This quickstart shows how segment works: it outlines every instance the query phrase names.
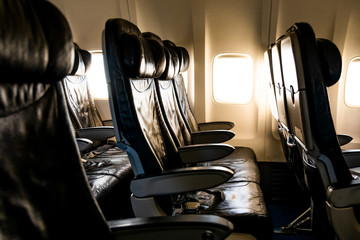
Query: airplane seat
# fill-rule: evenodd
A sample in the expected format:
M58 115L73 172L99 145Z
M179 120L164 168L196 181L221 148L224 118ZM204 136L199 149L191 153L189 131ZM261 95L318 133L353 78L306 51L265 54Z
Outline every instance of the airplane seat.
M285 90L283 78L281 58L280 59L281 51L281 46L278 42L271 45L264 55L265 61L267 65L268 73L269 94L271 95L273 105L272 108L272 115L276 118L278 125L278 132L282 149L287 165L295 177L298 185L306 196L310 197L309 191L305 180L303 164L299 150L295 143L294 136L291 130L291 125L290 117L287 110ZM311 220L312 212L311 203L309 207L286 226L281 227L282 232L295 232L302 231L309 232L311 229L303 227L305 223Z
M286 97L288 109L292 123L292 129L303 160L307 185L309 189L315 209L313 221L313 229L317 236L330 239L335 237L333 228L340 239L355 239L360 236L359 227L355 210L360 202L357 197L357 177L353 177L342 152L332 119L327 92L327 88L338 81L341 73L341 55L335 44L325 39L317 39L310 25L306 23L295 23L288 31L285 37L281 39L281 54L286 92Z
M62 83L62 79L70 72L73 61L73 42L70 28L65 18L51 3L41 0L2 0L0 5L2 32L0 38L1 58L0 67L4 75L0 81L0 142L0 239L136 239L188 239L224 239L233 229L231 222L216 216L181 216L154 218L143 218L106 221L89 187L81 161L66 103Z
M234 127L234 123L227 121L218 121L212 122L198 123L192 110L189 102L187 94L184 80L183 75L187 70L190 64L190 57L188 51L184 48L176 45L172 41L168 40L164 40L164 46L173 49L177 54L180 60L180 72L174 78L176 93L178 97L178 103L188 126L191 132L203 131L210 130L229 130Z
M141 34L144 38L150 41L156 41L164 48L166 59L166 65L164 73L159 77L155 79L156 88L158 96L160 108L164 116L164 120L168 128L176 147L181 151L187 146L197 143L197 147L208 147L207 152L213 147L212 155L215 156L216 147L221 147L221 150L227 145L200 145L203 143L212 143L217 142L215 138L223 139L228 137L229 130L222 130L200 131L192 133L186 128L184 119L177 104L177 98L173 80L174 76L178 75L178 63L182 62L178 56L180 56L171 48L165 47L159 36L153 33L147 32ZM234 176L229 180L233 182L240 181L250 181L260 183L260 173L257 164L255 154L252 149L244 147L235 147L235 150L231 147L227 153L225 152L219 160L215 160L205 164L216 166L225 166L231 169L235 172ZM204 137L200 136L204 133Z
M92 191L102 210L107 220L122 217L129 217L133 216L130 201L130 183L133 177L134 177L129 160L125 151L118 148L106 139L114 136L114 131L113 126L105 126L96 108L95 104L88 87L88 80L86 72L91 62L91 55L88 51L81 49L75 42L74 47L74 59L73 67L70 74L63 79L64 92L71 121L76 131L77 140L79 146L79 138L81 142L86 141L93 143L90 148L81 151L81 147L79 147L87 177Z
M282 64L280 56L281 52L281 48L279 43L275 43L270 47L268 55L271 73L270 84L273 88L272 94L275 99L275 103L278 119L277 117L278 125L278 131L282 148L287 164L294 174L300 188L306 193L308 192L303 171L303 167L302 162L298 148L296 146L293 134L291 129L291 125L290 117L287 110L286 101L285 89L283 79L282 68Z
M232 189L226 188L232 197L228 199L232 204L223 201L206 209L208 201L203 201L205 205L193 195L198 191L209 190L225 183L233 176L234 172L228 168L221 166L209 166L183 167L207 160L207 149L201 149L203 154L193 155L188 152L180 153L182 148L177 148L172 139L159 106L154 78L159 78L166 69L166 57L164 48L154 39L145 39L138 28L134 24L122 19L109 19L106 24L103 36L103 45L107 75L107 79L110 95L112 114L117 136L117 144L122 148L127 150L135 175L134 179L131 184L133 208L136 216L149 216L188 213L193 212L205 214L225 215L228 219L232 217L237 221L236 231L247 232L268 240L273 231L270 215L267 211L260 187L257 183L248 182L244 183L238 182L232 183ZM164 207L164 198L159 199L160 195L168 198L169 194L171 199L170 208ZM186 146L184 150L191 151L192 146ZM216 208L221 205L222 209L216 212ZM152 170L151 164L158 165Z
M161 76L155 80L157 88L157 92L159 100L159 104L164 116L164 119L170 131L170 133L177 147L194 144L219 143L226 141L232 138L235 134L228 130L215 130L192 132L188 126L179 105L173 80L175 76L179 75L179 70L184 63L175 50L172 48L165 47L160 37L150 32L146 32L141 35L149 41L155 41L164 48L166 59L165 70Z
M95 105L95 103L88 86L87 71L91 64L91 55L88 51L81 49L75 42L75 55L73 68L70 74L64 78L63 83L71 120L76 131L77 138L84 139L89 139L93 143L90 148L94 149L101 145L105 145L108 139L114 137L114 131L113 126L106 126L99 113ZM108 148L112 147L112 144L108 144ZM103 151L107 148L103 147Z

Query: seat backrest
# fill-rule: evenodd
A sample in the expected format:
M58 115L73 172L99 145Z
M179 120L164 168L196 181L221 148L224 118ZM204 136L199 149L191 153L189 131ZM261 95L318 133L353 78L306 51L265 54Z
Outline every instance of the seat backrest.
M272 92L275 103L276 110L275 116L277 116L278 124L278 130L282 148L288 166L294 174L299 185L303 191L307 192L308 190L305 181L303 170L303 165L301 157L298 149L294 142L291 126L290 116L287 109L286 94L283 77L281 57L280 59L281 52L281 48L279 40L271 46L267 51L265 55L269 60L270 71L270 75L273 79L269 79L270 83L270 95Z
M191 145L191 135L190 130L187 125L185 121L179 106L174 83L173 78L179 74L180 59L175 51L171 48L165 47L163 43L159 37L153 33L147 32L142 35L147 39L151 39L157 41L164 49L166 60L166 65L165 70L161 76L155 79L160 108L164 116L164 120L175 143L177 147L179 147L187 145Z
M90 127L103 126L102 120L98 112L93 98L90 92L88 84L88 79L86 73L90 66L91 62L91 55L89 52L82 49L75 43L75 58L73 70L70 75L66 76L63 81L65 92L67 102L69 110L71 120L75 128L78 129Z
M289 29L287 33L281 40L281 55L283 70L283 74L286 91L286 98L288 110L291 121L291 129L295 136L296 140L301 147L305 163L309 165L315 165L315 159L322 155L329 159L329 164L333 167L328 176L339 184L347 184L352 178L351 174L342 154L337 138L331 114L329 102L326 88L337 82L341 73L341 56L338 49L331 41L323 39L316 39L313 31L310 25L306 23L298 23Z
M186 90L183 74L189 69L190 59L188 51L184 48L176 45L172 42L168 40L164 40L164 46L175 51L178 56L179 60L179 73L174 78L174 84L176 92L180 106L180 110L181 110L187 125L191 132L195 132L199 131L199 127L195 117L191 109Z
M106 24L103 36L103 48L105 55L105 69L110 97L110 102L113 120L117 136L117 144L127 151L135 175L150 174L158 173L165 169L180 167L182 165L178 155L176 147L167 128L159 106L159 101L156 92L156 87L154 79L162 74L165 68L165 54L162 46L155 41L148 41L141 34L140 30L132 23L123 19L109 19Z
M271 112L276 121L279 121L279 117L275 92L275 86L273 72L271 47L265 51L264 54L264 63L266 71L265 74L267 82L268 88L268 97L270 104Z
M287 112L285 90L285 86L284 86L282 70L281 65L282 67L281 58L280 60L281 49L278 42L272 46L271 51L272 67L274 80L274 84L276 99L277 106L279 119L279 122L281 126L285 131L290 132L291 127L290 126L289 115Z
M2 29L0 37L0 68L3 75L0 81L0 192L0 239L66 239L70 237L76 239L109 239L110 231L99 208L92 195L84 173L67 110L61 81L71 69L73 58L73 42L69 25L61 13L47 1L39 0L1 0L0 14Z

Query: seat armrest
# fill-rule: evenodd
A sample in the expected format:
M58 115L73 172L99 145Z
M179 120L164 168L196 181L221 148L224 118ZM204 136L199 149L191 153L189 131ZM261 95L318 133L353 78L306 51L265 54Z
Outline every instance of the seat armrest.
M352 149L350 150L343 150L342 152L345 160L349 168L360 167L360 149Z
M92 140L105 140L107 139L115 136L114 127L112 126L101 126L99 127L93 127L78 129L76 129L76 136L80 138L86 138Z
M338 141L340 146L346 145L347 144L353 140L353 138L351 136L343 134L337 134Z
M212 130L228 130L232 129L235 125L233 122L225 121L213 121L215 122L198 123L199 128L201 131Z
M193 167L169 170L165 171L158 175L147 177L136 178L132 180L130 187L132 193L137 197L143 198L153 196L165 195L183 193L211 188L219 185L227 181L233 176L234 172L228 168L219 166L213 166L209 167Z
M115 238L115 239L130 240L157 239L164 239L181 240L185 239L190 240L208 240L206 239L218 240L225 239L232 231L234 227L232 223L224 218L212 215L186 215L182 216L168 216L162 217L140 218L136 218L120 220L113 220L107 222L110 229Z
M349 207L360 204L360 180L358 179L356 180L352 180L349 185L344 187L332 186L328 187L327 192L327 199L329 203L335 207L343 208L348 207Z
M83 153L87 152L91 147L93 143L91 140L84 138L76 138L77 144L80 152Z
M233 146L226 144L218 144L216 143L212 144L203 144L191 145L177 148L181 159L184 164L198 163L203 162L218 160L219 159L227 156L232 153L235 149Z
M104 120L102 121L104 126L113 126L113 122L111 118L110 120Z
M235 136L235 133L229 130L209 130L207 131L200 131L191 133L192 143L195 144L218 143L221 143L227 141L231 139Z

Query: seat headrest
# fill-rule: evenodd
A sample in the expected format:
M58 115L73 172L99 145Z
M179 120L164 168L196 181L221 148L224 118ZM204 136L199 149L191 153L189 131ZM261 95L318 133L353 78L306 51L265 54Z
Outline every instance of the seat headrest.
M337 47L334 43L329 40L325 39L320 39L320 38L316 40L320 62L323 74L324 74L324 82L327 87L329 87L335 84L339 79L341 74L342 64L341 55Z
M75 43L74 44L74 61L72 70L70 74L68 75L76 75L80 76L81 75L85 75L91 64L91 56L90 52L87 51L82 49Z
M166 59L166 65L165 70L159 79L162 80L169 80L173 79L179 74L179 70L180 64L179 58L176 52L171 48L164 47Z
M156 71L154 78L158 78L159 77L164 73L166 65L166 60L164 48L163 43L160 37L155 34L151 32L146 32L142 33L142 35L147 41L149 45L152 52L153 58L155 63Z
M124 70L128 77L137 79L138 78L153 78L158 74L155 63L151 48L147 40L142 36L140 31L137 26L130 22L126 20L122 19L111 19L106 22L106 32L107 46L106 46L109 51L115 51L117 56L122 56L122 59L120 59L120 64L123 65Z
M177 46L172 41L168 40L163 40L164 46L165 46L174 50L177 54L179 58L180 69L179 70L180 73L186 72L188 68L190 63L190 59L188 51L183 47Z
M69 26L66 20L59 10L47 1L39 0L3 0L0 9L1 28L0 43L0 70L5 77L1 78L0 82L13 82L24 83L39 82L48 83L58 81L64 78L71 70L74 56L72 34Z

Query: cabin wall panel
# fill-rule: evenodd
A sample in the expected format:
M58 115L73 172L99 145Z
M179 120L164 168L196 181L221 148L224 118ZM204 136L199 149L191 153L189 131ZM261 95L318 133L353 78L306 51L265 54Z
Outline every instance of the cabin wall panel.
M355 57L360 56L360 2L355 0L347 2L348 9L350 13L349 16L346 30L344 40L342 55L342 73L339 84L337 107L337 132L339 133L348 134L354 138L347 148L351 148L354 146L358 147L360 143L360 120L360 108L354 108L348 107L345 103L345 82L347 75L347 71L349 62Z

